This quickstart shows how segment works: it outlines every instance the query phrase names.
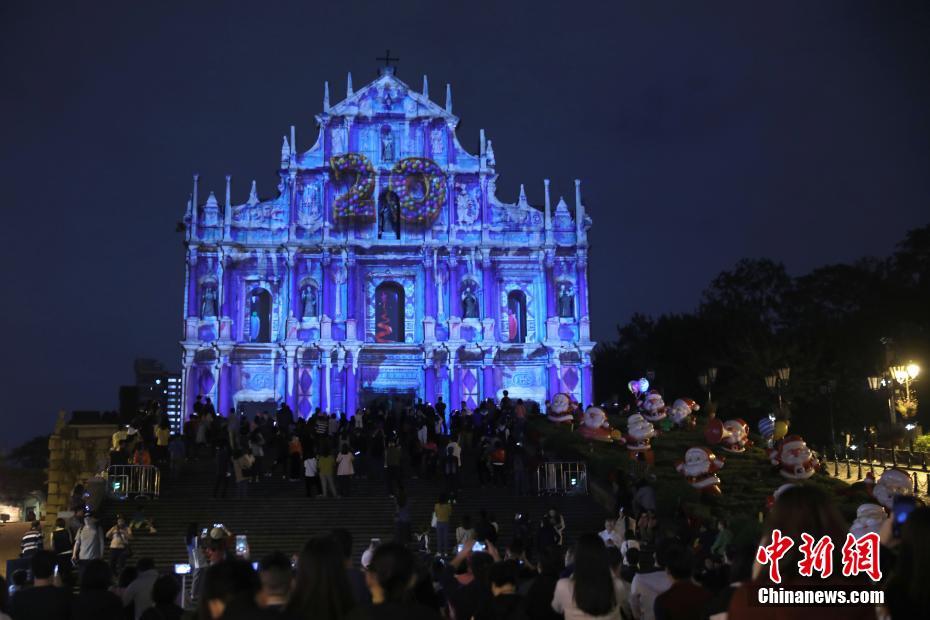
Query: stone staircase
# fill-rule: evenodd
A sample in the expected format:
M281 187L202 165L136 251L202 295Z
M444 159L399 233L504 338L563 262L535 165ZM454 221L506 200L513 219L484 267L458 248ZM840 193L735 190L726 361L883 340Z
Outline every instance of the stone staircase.
M145 502L145 514L155 522L157 534L137 533L133 542L134 560L150 556L162 570L187 560L184 537L190 522L202 528L221 522L233 533L247 535L252 559L257 560L272 551L297 552L311 536L339 527L351 530L355 541L354 558L356 563L371 538L393 539L394 500L388 497L381 473L376 479L353 479L351 496L339 498L305 498L303 481L293 482L275 476L250 484L248 498L213 499L213 459L205 457L188 463L177 479L163 478L161 498ZM597 531L602 527L604 510L588 496L555 497L515 496L509 488L477 485L473 467L465 464L466 477L453 511L452 529L459 525L462 517L470 513L474 521L482 508L495 517L501 528L499 543L510 543L514 514L522 513L535 520L552 506L564 514L569 537L585 531ZM414 531L429 524L435 502L442 488L440 480L412 479L407 478L406 487ZM119 513L132 517L136 504L109 500L100 512L103 526L109 528ZM229 496L235 491L230 483Z

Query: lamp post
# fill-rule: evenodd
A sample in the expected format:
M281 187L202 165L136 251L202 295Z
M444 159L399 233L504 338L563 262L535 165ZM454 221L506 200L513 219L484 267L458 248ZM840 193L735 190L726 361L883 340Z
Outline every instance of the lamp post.
M830 423L830 429L831 439L835 453L837 444L836 442L834 421L833 402L833 395L836 391L837 383L836 379L831 379L820 386L820 393L828 398L828 407Z
M717 376L717 367L709 367L705 373L698 376L698 382L702 389L707 392L707 403L712 402L712 388Z
M910 383L915 380L920 373L921 369L916 363L911 362L906 365L897 365L889 367L881 376L868 376L868 384L871 390L876 391L883 389L888 390L888 398L889 420L893 427L897 421L895 407L895 393L894 386L895 382L905 386L905 402L911 404Z
M788 385L790 377L790 367L784 367L777 369L773 374L768 375L764 378L767 388L776 392L778 401L778 407L780 411L783 405L782 388Z

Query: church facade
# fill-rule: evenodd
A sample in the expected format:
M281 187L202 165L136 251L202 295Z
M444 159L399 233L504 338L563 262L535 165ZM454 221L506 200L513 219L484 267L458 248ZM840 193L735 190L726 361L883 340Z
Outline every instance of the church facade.
M270 409L283 402L304 418L315 410L349 413L385 400L395 404L418 398L435 403L440 396L452 409L509 391L510 396L543 403L561 391L586 404L593 399L587 272L587 218L576 179L573 208L560 199L553 207L546 179L544 206L530 206L522 187L516 203L501 202L495 192L497 173L492 143L481 129L479 154L468 153L458 141L449 86L442 106L430 100L426 76L420 92L409 87L387 66L375 81L356 91L349 75L345 99L331 106L327 83L315 142L309 150L298 150L293 126L281 145L278 189L273 198L261 198L253 180L247 202L233 205L228 175L223 205L212 191L203 202L196 174L185 218L187 247L184 300L183 401L188 414L197 395L210 396L220 412Z

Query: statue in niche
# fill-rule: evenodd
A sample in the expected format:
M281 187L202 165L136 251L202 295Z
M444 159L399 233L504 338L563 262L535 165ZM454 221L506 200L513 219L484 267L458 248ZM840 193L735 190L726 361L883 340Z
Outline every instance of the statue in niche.
M432 129L430 139L431 137L431 145L433 155L444 153L444 145L445 137L442 128L437 127L437 128Z
M488 139L486 147L486 161L488 166L495 166L496 162L493 148L491 139Z
M479 307L477 297L472 286L468 286L464 291L462 297L462 306L463 318L479 318Z
M201 318L216 317L217 315L217 296L216 289L212 286L208 286L204 288L202 295L201 310Z
M315 184L306 183L303 189L300 204L298 210L298 222L301 226L315 230L321 226L322 216L318 190Z
M301 295L302 303L302 313L301 318L306 319L318 316L317 294L316 287L309 285L304 288Z
M459 225L473 225L478 216L480 189L474 188L473 193L469 194L467 186L463 184L456 184L456 213Z
M381 162L394 162L394 138L393 133L389 127L383 127L381 134Z
M378 238L381 239L383 234L393 232L397 240L400 239L399 204L399 200L396 194L391 191L385 191L379 199L378 228Z
M257 311L253 310L250 316L250 342L258 342L261 326L261 321Z
M562 282L559 287L559 295L557 305L558 316L561 318L574 318L574 293L573 288L570 284Z
M345 150L345 135L344 128L340 126L336 126L331 129L332 148L332 152L337 153L343 153Z

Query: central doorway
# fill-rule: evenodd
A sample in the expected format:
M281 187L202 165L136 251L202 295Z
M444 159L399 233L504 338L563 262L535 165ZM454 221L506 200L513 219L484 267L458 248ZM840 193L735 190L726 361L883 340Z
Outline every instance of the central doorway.
M361 395L361 401L368 410L372 411L376 411L380 410L386 413L399 413L406 409L414 405L416 397L416 390L385 390L363 389Z

